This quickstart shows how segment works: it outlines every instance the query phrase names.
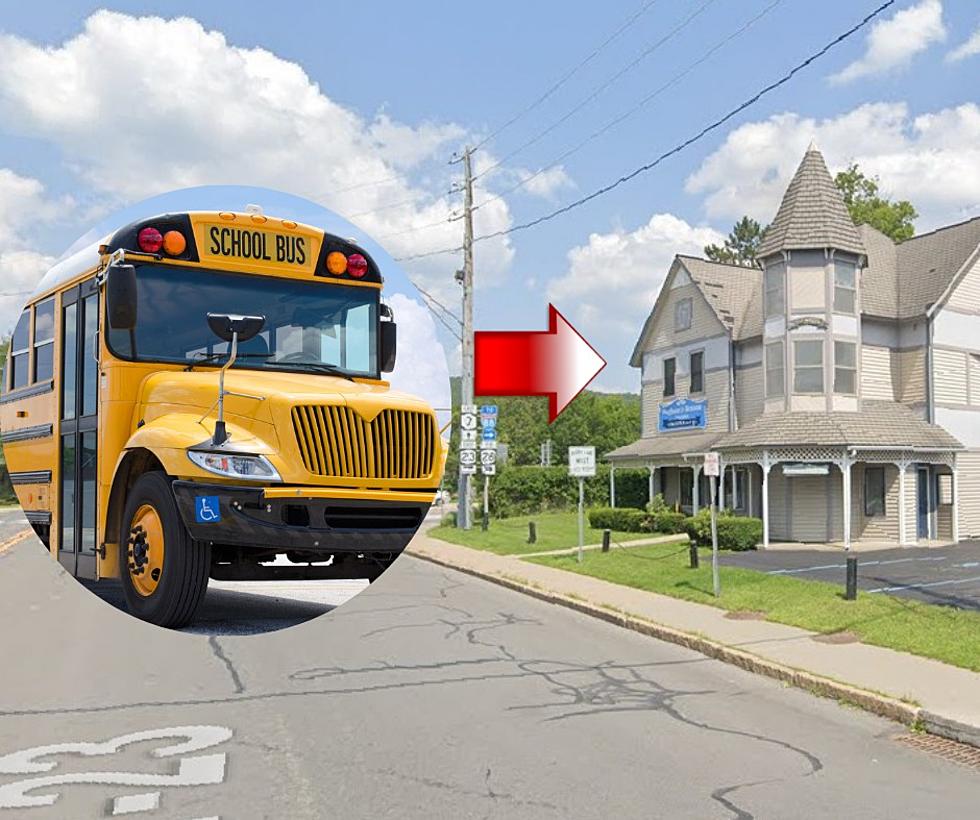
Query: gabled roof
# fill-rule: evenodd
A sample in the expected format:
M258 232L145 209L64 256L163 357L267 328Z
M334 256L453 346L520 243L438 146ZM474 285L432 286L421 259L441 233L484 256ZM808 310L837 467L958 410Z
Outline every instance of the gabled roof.
M692 256L678 255L679 259L721 322L732 334L735 339L744 338L742 334L753 298L762 291L762 271L758 268L711 261ZM757 333L762 333L760 324Z
M940 426L926 422L907 407L898 403L866 400L862 404L861 412L803 412L765 413L719 441L717 445L718 449L750 448L805 445L821 445L908 448L943 450L962 449L962 444Z
M859 235L851 219L841 194L834 184L822 155L812 142L785 193L775 218L766 230L757 254L760 258L783 250L833 248L860 254L865 252Z
M867 253L867 265L863 270L861 276L861 308L863 313L889 318L897 318L899 314L899 298L897 245L887 235L866 223L857 227Z
M674 432L642 438L605 454L604 458L613 461L628 461L639 459L677 457L687 454L699 454L710 451L724 434L716 432Z
M906 318L924 314L929 307L939 301L964 265L980 248L980 216L970 220L938 229L929 233L914 237L896 246L898 263L897 267L899 300L898 318Z

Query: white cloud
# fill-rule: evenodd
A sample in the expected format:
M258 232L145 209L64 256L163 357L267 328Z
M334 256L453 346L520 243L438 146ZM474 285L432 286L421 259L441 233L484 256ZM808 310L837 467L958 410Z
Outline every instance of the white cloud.
M748 123L732 131L720 148L706 158L686 182L687 192L706 194L705 209L711 218L736 219L747 213L764 224L772 219L782 196L811 139L815 139L833 173L856 161L866 174L877 175L886 195L910 200L920 212L919 231L957 221L980 212L980 105L970 103L913 116L905 103L871 103L822 121L792 113L777 114L761 122Z
M574 183L563 166L559 165L535 172L524 169L514 171L518 181L523 183L523 189L529 194L551 200L562 190L574 187Z
M404 294L396 293L387 298L398 326L396 369L388 376L393 388L421 397L438 410L440 427L449 422L450 392L449 372L443 348L437 337L435 324L425 305Z
M975 55L980 54L980 27L971 34L968 39L948 53L945 58L947 62L957 62L968 58Z
M722 242L723 236L710 227L694 226L669 213L653 214L648 223L633 231L617 230L604 234L592 233L586 244L572 248L568 253L568 267L566 273L548 283L548 297L590 342L611 366L597 377L600 388L610 390L637 389L636 384L626 385L610 381L621 377L623 363L634 345L640 327L648 314L675 255L681 253L702 256L704 245Z
M883 74L892 70L906 67L914 56L925 50L932 44L943 41L946 36L946 30L942 17L943 10L941 0L923 0L917 4L898 11L893 17L874 23L867 37L867 46L864 55L830 78L833 83L844 83L863 77Z
M9 130L45 139L60 148L73 171L112 206L172 189L203 184L261 185L305 196L344 214L363 214L354 220L396 256L459 245L461 224L446 221L455 202L445 194L450 180L445 158L464 131L459 125L442 123L402 124L382 112L369 121L331 99L299 66L261 48L239 48L191 18L136 17L104 10L92 13L79 34L54 47L0 34L0 119ZM480 243L482 280L500 281L514 254L507 238ZM427 258L409 266L413 274L434 282L447 279L459 260L450 255ZM499 200L479 211L474 224L480 233L508 227L512 218L505 203ZM425 186L414 184L409 174L427 180ZM383 179L383 185L363 186Z
M37 249L34 241L35 229L54 220L72 207L72 201L67 198L49 197L41 182L33 178L22 176L7 168L0 168L0 335L10 332L28 296L55 258Z

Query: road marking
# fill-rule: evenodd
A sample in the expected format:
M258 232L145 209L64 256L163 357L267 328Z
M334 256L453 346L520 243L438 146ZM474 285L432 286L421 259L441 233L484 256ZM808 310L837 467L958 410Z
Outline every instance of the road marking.
M10 538L0 543L0 554L5 552L34 533L33 529L29 528L17 533Z
M947 560L948 556L924 556L895 559L859 561L859 567L880 566L911 562L934 562ZM840 563L838 564L822 565L799 568L771 570L766 574L793 574L834 569L846 569L846 564ZM968 563L956 566L970 566ZM972 565L980 565L979 562Z
M149 811L154 811L160 807L160 801L161 793L158 791L149 793L121 796L114 798L112 808L112 816Z
M52 806L61 795L61 791L50 787L83 784L94 784L139 787L188 786L218 784L224 781L227 757L225 753L179 757L176 775L120 771L102 771L56 774L30 778L0 785L0 809ZM0 774L33 774L49 772L57 768L60 763L46 758L56 755L80 755L86 757L111 755L132 744L151 740L177 739L181 741L151 749L151 757L167 758L207 749L232 738L232 729L220 726L194 725L142 731L118 736L102 742L70 742L38 746L0 756ZM159 806L160 791L113 798L113 814L151 811ZM41 794L29 794L40 789L49 790Z
M959 579L950 579L941 581L917 583L902 585L877 588L863 591L869 593L878 593L900 591L910 589L917 589L934 587L947 585L958 584L980 581L980 576L972 576L974 577Z

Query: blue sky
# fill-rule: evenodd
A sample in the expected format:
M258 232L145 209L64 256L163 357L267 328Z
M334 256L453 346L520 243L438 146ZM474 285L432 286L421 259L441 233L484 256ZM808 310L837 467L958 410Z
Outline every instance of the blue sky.
M524 108L633 16L634 21L549 98L485 144L475 159L478 171L508 159L478 180L477 203L507 190L671 80L761 12L761 18L616 127L582 147L556 167L477 212L477 233L500 229L544 213L638 166L690 135L859 20L876 2L613 0L597 3L391 4L115 3L102 13L96 3L41 1L4 9L0 27L0 269L7 293L18 293L77 236L118 208L169 189L204 184L262 185L310 198L351 219L361 236L373 236L396 257L458 244L461 224L444 222L460 198L446 195L460 169L446 162L459 145L480 140ZM711 136L626 186L538 228L476 246L477 328L542 328L550 300L580 328L610 363L596 384L607 389L638 389L638 376L625 362L674 252L696 252L745 212L767 222L809 139L816 138L833 170L853 160L880 177L886 191L914 200L922 231L980 213L979 8L966 0L896 2L875 29L862 32ZM447 255L405 263L406 272L453 309L460 295L451 278L459 256ZM594 99L512 158L507 156L543 132L607 83ZM0 320L6 327L19 306L15 296L0 298ZM456 342L441 333L451 358Z

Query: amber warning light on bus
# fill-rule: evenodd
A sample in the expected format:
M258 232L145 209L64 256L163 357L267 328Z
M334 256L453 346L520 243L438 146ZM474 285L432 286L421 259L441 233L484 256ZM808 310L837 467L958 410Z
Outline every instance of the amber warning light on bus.
M347 256L338 251L333 251L327 255L325 263L328 273L339 276L347 273L354 278L362 278L367 274L368 264L366 259L362 254L354 253Z
M187 245L184 235L177 230L170 230L162 234L156 227L148 226L140 230L137 237L137 244L142 252L157 254L162 251L170 256L177 256L183 253Z

